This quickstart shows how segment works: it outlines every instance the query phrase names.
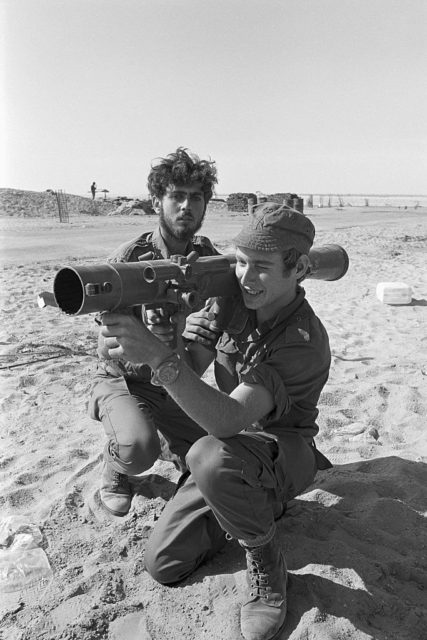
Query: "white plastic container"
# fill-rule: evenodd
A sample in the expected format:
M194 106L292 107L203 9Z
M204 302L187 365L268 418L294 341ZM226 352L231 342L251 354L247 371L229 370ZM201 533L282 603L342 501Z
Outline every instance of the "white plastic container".
M24 516L18 515L6 516L0 523L0 599L2 606L11 602L14 594L25 600L25 594L35 587L41 588L47 585L52 577L53 573L44 550L40 547L43 537L39 528ZM9 594L11 598L7 599Z
M383 303L393 305L403 305L410 304L412 300L412 287L402 282L381 282L377 284L376 291L377 298Z

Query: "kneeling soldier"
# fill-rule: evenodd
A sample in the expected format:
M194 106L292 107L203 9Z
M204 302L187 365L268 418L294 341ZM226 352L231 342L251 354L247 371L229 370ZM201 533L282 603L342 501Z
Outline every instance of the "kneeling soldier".
M210 306L188 317L183 335L186 340L184 356L179 356L163 341L134 317L111 313L104 314L102 331L110 357L148 364L152 369L154 383L162 386L190 420L191 428L182 429L179 422L165 422L161 428L172 450L181 457L185 454L186 473L175 496L167 504L148 542L145 556L147 569L155 579L164 584L176 583L186 577L224 545L226 538L236 538L246 553L249 595L241 614L241 630L245 640L270 640L283 627L286 614L287 568L276 530L276 521L283 514L286 502L300 493L312 483L317 470L331 465L315 448L313 439L317 432L318 399L329 374L330 352L327 333L305 298L305 293L300 284L309 266L308 254L314 238L314 226L305 215L274 203L263 204L236 238L236 276L240 286L240 295L229 303L226 326L218 330ZM199 377L214 359L217 390Z

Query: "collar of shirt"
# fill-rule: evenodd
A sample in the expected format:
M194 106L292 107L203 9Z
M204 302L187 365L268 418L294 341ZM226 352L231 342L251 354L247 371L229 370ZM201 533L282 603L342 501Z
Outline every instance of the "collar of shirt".
M162 238L160 227L157 227L152 233L151 242L156 249L166 258L170 258L171 253L163 237ZM186 247L184 255L188 255L188 254L195 249L191 240L189 240Z
M236 336L237 339L243 339L248 342L257 342L266 334L277 326L283 323L294 314L297 309L302 305L305 299L305 290L299 285L297 289L297 294L294 300L280 311L273 319L264 322L258 327L256 324L256 311L246 310L247 318L244 328L239 336Z

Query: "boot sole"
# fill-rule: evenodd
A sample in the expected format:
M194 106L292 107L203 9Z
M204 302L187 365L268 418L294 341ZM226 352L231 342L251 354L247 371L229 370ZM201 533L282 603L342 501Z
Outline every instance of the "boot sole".
M123 517L127 515L129 513L131 505L130 504L128 510L124 512L120 511L115 511L117 510L112 509L105 504L99 493L99 498L102 508L111 514L112 514L119 517Z
M101 503L104 510L115 516L119 517L123 517L127 515L128 515L130 509L126 512L119 512L111 509L105 505L106 504Z
M280 628L276 631L274 635L268 638L267 640L281 640L280 637L285 628L286 624L286 615L285 618ZM242 633L241 634L242 638L244 637Z

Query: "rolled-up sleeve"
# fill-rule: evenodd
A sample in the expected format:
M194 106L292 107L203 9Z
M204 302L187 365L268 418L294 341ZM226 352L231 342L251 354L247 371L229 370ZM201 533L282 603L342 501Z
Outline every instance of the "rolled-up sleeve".
M316 345L310 342L301 341L293 344L284 343L270 353L264 360L249 366L247 370L243 369L240 373L240 381L250 384L259 384L265 387L271 394L274 399L275 405L273 409L264 420L268 422L278 420L290 412L292 408L297 406L301 409L310 405L315 407L322 387L328 376L330 360L328 344Z
M282 377L276 368L267 363L260 363L247 372L239 375L240 381L249 384L259 384L266 388L271 394L275 402L275 407L266 418L273 421L278 419L284 415L290 410L291 402L290 398Z

